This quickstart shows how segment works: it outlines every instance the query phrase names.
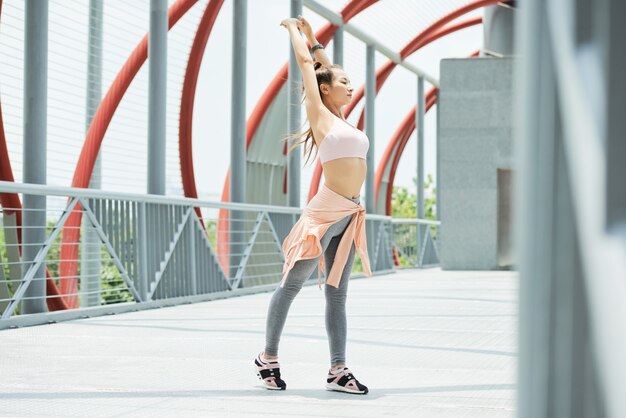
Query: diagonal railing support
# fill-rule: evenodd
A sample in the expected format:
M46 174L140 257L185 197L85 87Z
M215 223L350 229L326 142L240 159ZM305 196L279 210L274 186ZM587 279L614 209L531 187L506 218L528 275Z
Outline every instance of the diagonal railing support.
M284 262L285 258L283 253L282 248L281 242L276 232L272 221L267 212L263 212L268 223L268 226L276 244L282 261Z
M170 247L166 253L164 259L161 263L160 270L155 273L155 281L149 284L151 288L148 295L148 300L152 299L168 265L179 241L184 229L188 222L192 213L193 213L193 208L189 207L184 214L183 218L179 224L174 236L170 243Z
M76 198L72 198L48 237L36 255L31 265L25 273L22 282L14 294L11 302L7 308L4 311L1 318L6 319L12 315L31 283L35 274L44 260L53 242L60 232L63 226L69 217L79 200Z
M202 235L201 233L202 241L210 252L212 254L217 258L216 251L212 246L211 242L210 242L205 229L202 224L202 220L197 217L192 217L194 223L198 229L202 230ZM217 269L221 272L222 277L226 278L225 282L229 288L229 290L233 290L232 283L228 280L228 276L223 269L222 265L218 262L216 265Z
M263 211L258 213L253 230L246 246L244 250L243 256L238 267L232 288L238 288L243 278L243 273L247 264L249 258L251 254L253 245L259 232L262 223L265 216L265 212Z
M136 301L140 302L144 301L135 287L120 259L103 230L102 226L86 201L82 197L79 201L83 209L84 214L88 217L100 239L111 257L113 262L118 269L129 290L132 294Z

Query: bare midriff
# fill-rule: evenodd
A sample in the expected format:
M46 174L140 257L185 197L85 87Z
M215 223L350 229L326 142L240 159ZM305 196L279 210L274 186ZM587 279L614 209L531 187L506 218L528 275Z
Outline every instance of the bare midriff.
M365 179L367 170L366 160L359 158L351 158L341 158L329 161L323 164L323 170L325 181L325 185L333 191L348 198L353 198L359 196L361 188Z

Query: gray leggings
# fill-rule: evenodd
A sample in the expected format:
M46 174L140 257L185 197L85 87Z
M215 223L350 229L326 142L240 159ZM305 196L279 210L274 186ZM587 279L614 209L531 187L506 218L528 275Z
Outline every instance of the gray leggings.
M279 341L291 303L302 287L305 281L311 276L319 262L319 258L297 261L288 274L284 287L277 287L271 300L267 317L265 354L272 356L277 356ZM324 285L326 302L325 317L325 324L329 342L331 365L345 364L346 341L347 335L347 323L345 306L349 279L354 259L355 249L354 242L352 244L348 259L344 268L338 288L328 285ZM351 219L350 215L333 224L327 231L321 239L321 244L324 254L326 275L330 272L339 243L347 226ZM350 199L359 204L359 197Z

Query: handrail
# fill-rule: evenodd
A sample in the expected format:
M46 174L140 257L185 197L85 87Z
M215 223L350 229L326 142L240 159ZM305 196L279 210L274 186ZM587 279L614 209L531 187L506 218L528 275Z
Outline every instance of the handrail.
M349 33L353 36L367 44L373 46L376 50L390 59L395 63L403 67L409 71L423 78L435 87L439 88L439 82L436 77L429 74L423 70L413 65L402 59L400 55L395 52L390 48L384 45L352 24L343 22L342 16L327 8L314 0L303 0L304 6L328 20L333 24L337 26L343 26L345 32Z
M441 225L441 221L436 221L424 219L414 218L392 218L392 223L395 224L401 223L402 224L415 224L432 225L439 226Z
M74 188L43 185L37 184L19 183L0 181L0 193L22 193L34 195L45 196L77 197L90 198L114 199L125 201L133 201L145 203L168 204L190 206L200 206L205 208L256 211L265 211L274 213L295 214L300 214L303 209L291 207L244 203L219 202L210 200L181 197L171 197L159 195L141 194L122 192L114 192L97 189ZM366 218L372 220L388 220L392 217L378 214L366 214Z

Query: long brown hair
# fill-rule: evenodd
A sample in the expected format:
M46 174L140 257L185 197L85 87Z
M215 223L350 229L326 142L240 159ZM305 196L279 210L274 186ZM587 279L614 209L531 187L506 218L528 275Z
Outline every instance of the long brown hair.
M306 131L288 135L282 140L286 142L293 139L304 138L304 139L292 145L287 152L288 153L301 145L304 145L304 151L307 156L304 165L307 164L315 148L317 157L317 147L314 138L313 132L311 126ZM333 69L342 69L341 65L332 64L329 66L324 66L318 62L314 62L314 68L320 97L322 96L321 87L320 89L321 84L326 84L331 85L334 78Z

